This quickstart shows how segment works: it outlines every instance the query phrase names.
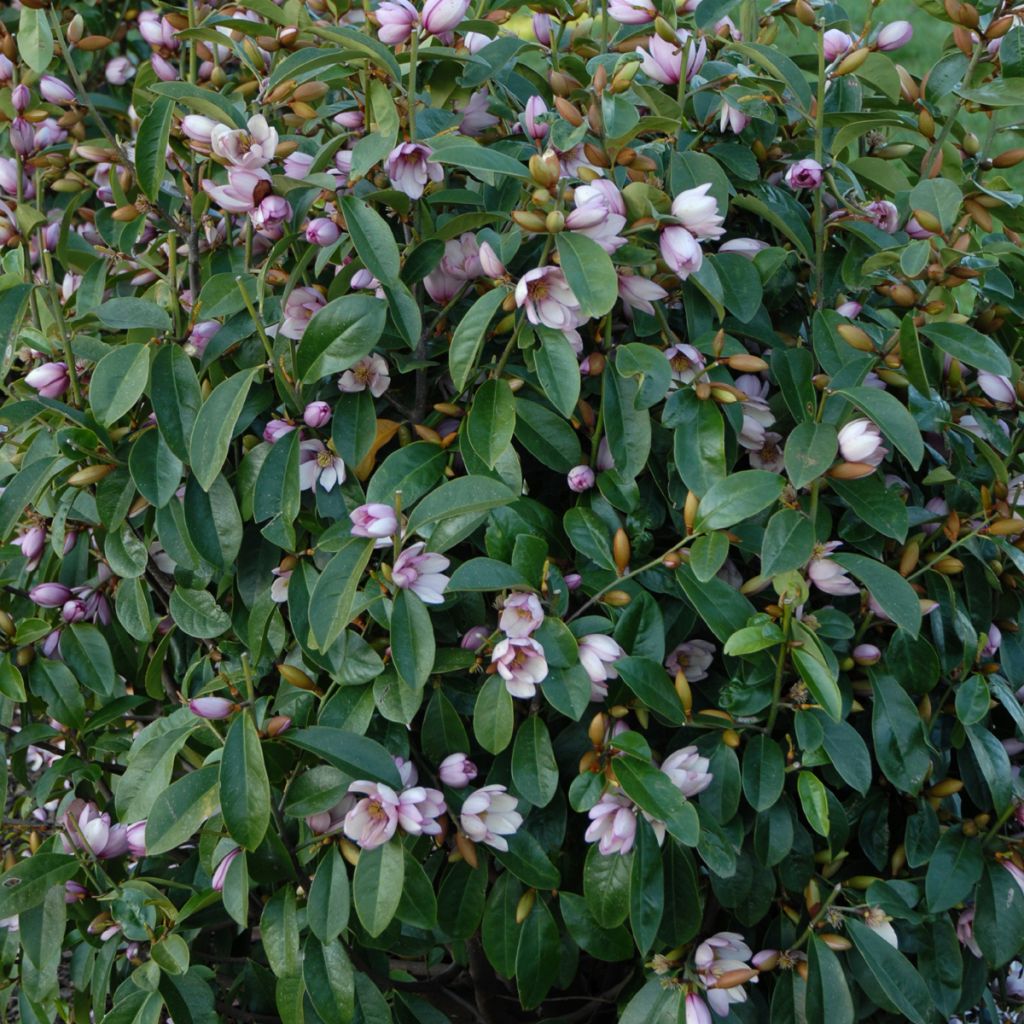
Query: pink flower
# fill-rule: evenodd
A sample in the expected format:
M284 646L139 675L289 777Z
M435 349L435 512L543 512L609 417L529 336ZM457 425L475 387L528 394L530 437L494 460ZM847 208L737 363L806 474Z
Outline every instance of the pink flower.
M503 264L488 242L483 242L479 248L479 258L482 270L485 275L491 278L500 278L505 276L506 270Z
M852 652L852 656L856 664L863 666L867 666L875 664L881 660L882 654L881 650L875 645L864 643L856 646Z
M781 435L772 431L764 430L760 447L748 450L749 463L753 468L781 474L784 469L784 453Z
M701 638L681 643L665 658L664 665L669 674L674 678L679 671L683 672L688 682L698 682L706 678L714 657L715 645Z
M910 22L901 20L893 22L883 27L876 37L875 44L878 50L886 52L895 50L904 46L910 42L913 36L913 27Z
M301 339L310 320L326 304L326 300L321 292L315 287L294 287L285 301L283 311L284 318L278 330L286 337L296 340Z
M12 544L20 549L23 556L26 560L26 569L30 571L36 568L41 560L42 555L45 549L46 537L46 530L39 526L33 526L22 531Z
M61 842L66 853L73 853L76 849L100 857L111 846L111 832L113 828L109 814L100 812L94 803L75 798L58 820L63 830L60 834Z
M294 570L277 568L271 569L271 573L274 578L270 588L271 599L276 603L285 603L288 599L288 587Z
M550 15L543 13L535 13L532 18L531 25L535 38L540 45L547 47L551 46L551 37L552 21Z
M853 43L852 37L847 33L837 29L829 29L824 33L823 42L825 61L831 63L849 51Z
M73 596L69 587L56 582L48 582L35 585L28 592L29 599L38 606L45 608L56 608L61 606Z
M112 59L106 64L104 75L108 83L115 85L123 85L136 74L136 69L126 57L120 56Z
M636 806L624 795L613 793L604 793L599 801L587 812L591 822L584 835L585 840L592 843L597 842L599 852L606 856L615 854L624 855L628 854L634 846L637 824Z
M652 0L610 0L608 7L608 15L613 19L621 24L646 24L654 21L657 15L657 9Z
M981 652L981 657L987 659L991 659L995 657L1001 647L1002 639L1002 635L1001 631L995 623L991 623L986 634L986 642Z
M535 641L528 637L505 637L495 647L492 653L492 663L496 668L499 675L505 680L506 688L512 696L525 699L532 698L536 692L536 688L548 675L548 667L543 648Z
M413 28L419 21L418 12L408 0L385 0L374 13L380 26L378 34L380 41L390 46L394 46L407 41L411 35Z
M596 479L595 473L591 467L587 465L579 465L570 470L567 476L568 487L575 493L582 493L590 489L595 485Z
M324 491L329 492L336 486L344 482L346 475L344 461L318 439L300 441L300 461L299 470L300 490L313 490L318 482Z
M255 115L248 120L247 129L231 129L222 124L214 124L210 134L210 142L212 153L233 167L254 170L262 168L274 159L279 139L276 129L270 126L262 115Z
M269 233L274 232L283 223L291 218L292 210L288 201L282 197L274 195L269 195L260 202L256 209L249 213L254 227L257 231Z
M718 213L718 204L716 198L708 194L712 183L706 183L694 188L686 190L675 197L671 207L671 213L692 236L699 241L718 239L724 232L722 225L724 218Z
M193 326L185 346L186 354L201 358L205 351L208 344L221 328L221 324L217 321L200 321Z
M461 134L474 137L482 134L494 126L500 123L500 119L490 112L490 96L486 88L481 88L470 95L469 100L455 104L455 112L461 115L459 130Z
M303 414L303 420L307 427L314 429L318 429L323 427L330 421L332 413L331 408L325 401L315 401L308 404L305 408Z
M456 789L463 789L477 777L478 771L473 762L469 760L466 754L457 752L448 756L442 760L439 766L439 776L444 784Z
M527 318L531 323L565 331L576 327L582 322L578 300L569 286L561 269L550 266L533 268L522 276L516 287L515 294L517 307L525 308Z
M750 122L751 118L747 114L723 100L719 122L719 130L723 133L728 131L738 135L745 129Z
M51 398L59 398L69 386L70 380L66 364L62 362L47 362L30 371L24 378L26 384L38 392L42 397Z
M916 240L928 239L935 236L936 232L930 230L925 228L917 221L916 217L911 216L906 224L905 229L909 237Z
M875 226L888 234L893 234L899 228L899 213L896 205L887 200L877 200L868 204L865 208Z
M975 939L973 923L975 914L975 909L973 905L963 910L959 915L956 927L957 938L963 946L969 949L973 956L981 958L983 954Z
M226 718L234 711L236 706L233 701L226 698L213 696L192 698L188 704L190 711L197 716L206 719L217 720Z
M88 615L88 608L86 602L79 598L74 598L64 603L62 607L61 612L63 620L69 624L84 621Z
M1012 384L1006 376L999 375L985 371L978 371L977 379L979 387L993 402L1006 405L1016 405L1016 393Z
M474 235L468 232L463 234L457 239L449 239L445 245L445 250L440 265L446 273L461 281L469 281L481 276L483 272L480 257L480 248Z
M343 373L338 381L338 390L348 393L354 393L369 389L372 396L378 399L386 392L390 384L389 368L387 362L379 355L374 353L364 357Z
M505 600L503 610L499 620L499 627L507 636L519 638L528 636L541 626L544 620L544 612L539 600L534 594L525 592L514 592Z
M753 261L758 253L769 247L768 243L752 238L741 237L723 242L719 247L719 253L733 253L741 255Z
M699 945L694 956L694 961L706 990L706 997L711 1007L720 1018L728 1016L731 1003L744 1002L747 997L742 985L723 989L717 988L717 980L721 975L731 971L746 969L753 954L739 933L721 932L710 937Z
M591 701L606 699L608 693L607 680L619 678L614 664L617 660L625 656L625 651L613 638L603 634L587 634L578 640L578 653L580 662L591 681Z
M229 167L227 176L229 182L225 185L216 185L209 179L202 180L202 187L207 193L225 212L237 214L252 213L269 193L271 189L271 179L269 174L260 168L252 169L237 167Z
M847 576L847 570L834 561L829 557L834 550L841 546L840 542L833 541L817 546L815 554L808 565L807 572L808 579L819 589L834 596L851 596L859 593L859 586Z
M539 119L548 113L549 109L541 96L533 95L528 100L525 106L523 116L523 123L527 136L534 140L539 141L545 138L550 130L549 125Z
M839 452L846 461L874 466L878 466L888 452L884 447L880 431L872 421L866 418L858 418L846 424L838 433Z
M352 525L351 532L353 536L379 540L392 537L398 530L398 520L394 507L381 503L369 503L358 507L349 514Z
M346 815L344 821L344 834L364 849L372 849L382 845L393 837L399 825L400 800L395 791L386 785L358 779L349 786L349 793L360 793L365 794Z
M659 242L661 255L667 265L681 280L686 280L691 274L700 270L703 262L703 253L696 239L686 228L679 226L668 226L661 231Z
M685 81L690 81L703 64L707 50L707 42L702 38L698 40L685 29L679 29L676 34L678 42L673 43L663 39L658 35L652 36L648 42L648 51L638 46L635 51L641 56L642 70L651 78L660 83L668 85L678 84L681 78L685 61Z
M483 625L478 625L472 627L464 633L460 641L460 648L467 650L476 651L487 641L490 636L492 631L487 627Z
M619 214L610 212L605 204L600 201L581 206L578 200L576 207L566 218L565 225L566 229L585 235L601 246L607 253L613 253L627 242L626 238L618 234L625 226L626 218Z
M691 992L686 996L684 1005L685 1009L685 1024L712 1024L712 1017L706 1003L695 993Z
M517 811L518 802L516 798L508 794L505 785L489 785L470 793L461 808L459 819L462 830L469 839L476 843L483 843L501 851L508 851L508 843L505 837L514 834L522 824L523 818Z
M45 101L57 105L70 105L76 101L76 93L68 84L53 76L44 74L41 78L39 83L40 93Z
M412 590L425 604L441 604L444 599L443 594L449 582L448 577L442 574L450 564L449 559L440 554L431 552L423 553L425 542L419 542L404 549L396 560L391 573L393 583L399 588Z
M679 791L686 797L691 798L709 787L713 779L712 774L708 772L709 760L699 754L698 749L694 746L687 746L670 754L661 765L661 771L667 775Z
M856 319L860 314L862 310L861 303L854 301L846 301L836 307L836 311L839 315L849 319Z
M784 179L787 186L794 190L805 189L816 189L822 184L823 176L823 166L812 158L806 158L791 164L785 174Z
M194 114L188 114L182 118L180 125L183 134L189 139L206 145L210 145L214 128L219 127L219 123L206 116Z
M691 345L685 344L680 344L666 349L664 353L670 364L673 379L684 384L692 383L698 374L704 370L705 362L703 355Z
M437 835L441 833L441 826L436 819L446 812L447 808L442 793L435 789L417 786L413 786L402 791L399 797L398 819L400 827L406 832L412 835Z
M1009 860L1003 860L999 862L1011 875L1020 888L1024 893L1024 872L1015 864Z
M282 438L296 429L296 425L280 419L271 419L265 427L262 433L262 437L264 441L270 444L274 444Z
M422 10L421 21L424 31L430 35L439 35L456 29L464 19L469 7L469 0L425 0Z
M132 855L137 858L141 858L146 855L145 832L147 821L143 819L127 826L125 836L128 848Z
M333 245L341 235L340 229L334 221L326 217L317 217L310 221L306 228L305 235L306 239L312 244L322 247Z
M626 313L631 317L636 309L653 316L655 312L653 303L667 297L668 293L659 285L650 279L637 274L618 271L618 293Z
M218 864L213 874L211 882L211 886L214 891L223 891L226 881L229 868L242 851L240 847L234 847L229 853L222 858Z
M444 174L442 165L430 159L433 151L424 144L412 142L403 142L393 149L387 158L386 168L392 187L404 193L412 199L417 201L423 194L429 181L443 181Z

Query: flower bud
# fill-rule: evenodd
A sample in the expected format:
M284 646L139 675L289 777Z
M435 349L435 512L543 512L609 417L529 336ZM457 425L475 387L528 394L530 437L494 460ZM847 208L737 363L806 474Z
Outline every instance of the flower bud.
M39 606L45 608L56 608L62 606L73 597L71 590L63 584L55 582L48 582L35 585L28 592L29 599Z
M211 720L218 720L227 718L236 708L235 703L227 698L212 696L192 698L188 703L189 709L198 717Z

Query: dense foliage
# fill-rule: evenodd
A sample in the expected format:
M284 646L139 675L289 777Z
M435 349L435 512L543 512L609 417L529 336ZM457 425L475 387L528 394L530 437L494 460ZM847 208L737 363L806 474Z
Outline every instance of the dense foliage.
M504 6L495 0L164 3L20 0L0 10L0 379L0 711L6 783L0 941L6 1019L103 1023L561 1021L678 1022L998 1019L1024 992L1024 829L1021 591L1024 568L1020 348L1024 309L1015 127L999 115L1024 101L1024 30L1005 1L922 0L918 17L944 20L948 44L921 80L896 63L913 27L871 11L862 25L834 3L632 0Z

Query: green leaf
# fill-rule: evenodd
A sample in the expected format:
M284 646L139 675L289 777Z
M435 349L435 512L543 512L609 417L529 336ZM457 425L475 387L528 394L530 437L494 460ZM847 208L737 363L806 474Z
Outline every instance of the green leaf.
M518 945L519 925L516 920L517 907L523 888L512 874L505 872L500 874L492 887L483 918L481 929L482 944L488 959L497 972L506 977L512 977L515 972L515 957Z
M306 385L336 373L348 369L373 350L384 331L387 315L386 303L372 296L353 294L334 299L316 313L307 326L300 341L296 357L296 372Z
M558 473L567 473L574 467L583 463L583 458L579 438L564 417L539 403L521 398L516 398L515 436L525 449L546 467Z
M673 687L671 679L662 664L651 659L639 657L623 657L616 662L615 667L625 685L646 705L659 716L676 725L683 725L686 720L683 706Z
M151 428L143 432L131 447L129 454L129 467L133 482L140 493L156 508L164 508L174 496L181 482L183 464L173 452L159 429Z
M61 724L74 729L82 728L85 717L85 701L76 679L66 665L56 660L37 658L32 664L29 671L30 691L45 701L49 714Z
M394 101L386 85L377 78L371 78L369 84L369 97L368 108L372 109L376 128L358 140L353 148L352 163L350 170L350 181L363 177L375 166L387 157L397 141L399 126L399 120Z
M18 54L31 70L40 75L45 72L54 54L54 41L45 9L24 6L20 9L17 34L18 44Z
M354 874L352 888L353 901L358 918L370 936L375 937L381 934L394 917L401 899L404 875L404 857L402 843L391 841L372 849L362 849Z
M169 611L176 624L188 635L200 639L211 639L220 635L231 627L231 617L219 606L211 593L205 590L196 590L179 585L172 591L169 603Z
M748 470L735 473L714 485L702 498L698 507L695 529L700 530L723 529L728 528L755 515L778 500L784 486L784 480L777 474L759 470Z
M245 849L255 850L262 841L270 821L270 787L259 737L249 712L235 715L228 731L220 767L220 799L225 825L230 835Z
M989 966L993 968L1001 967L1019 955L1024 945L1024 891L1006 867L1004 862L987 862L976 892L976 909L974 923L974 936Z
M507 837L508 851L503 851L496 849L492 850L493 857L507 870L528 886L539 889L557 889L561 884L561 878L558 870L550 861L534 836L523 828Z
M652 978L630 1000L619 1019L619 1024L674 1024L681 1019L685 1021L684 998L683 989L679 986L666 987L662 985L660 979Z
M577 506L568 510L564 515L563 524L566 533L574 548L581 554L594 562L602 568L614 571L615 565L608 528L594 512L581 506Z
M170 449L179 460L188 461L189 457L188 443L202 402L200 386L191 360L178 345L159 346L151 368L149 393L160 432Z
M877 761L884 774L900 791L916 795L920 790L931 764L921 719L913 701L893 677L873 671L870 675L874 697L872 717L872 730Z
M56 886L61 886L79 871L77 858L54 853L37 853L21 861L0 876L0 913L6 918L17 916L41 904L50 890Z
M809 111L812 101L812 92L806 78L797 66L777 48L755 43L739 43L733 42L726 49L737 51L752 60L778 81L786 85L804 112Z
M674 461L685 486L699 496L707 493L713 485L725 479L726 468L724 420L716 404L710 401L702 402L687 391L675 393L687 396L673 407L678 416L674 421Z
M451 592L462 591L494 591L512 588L526 587L528 583L521 573L506 563L486 557L470 558L457 568L451 575L447 591Z
M782 793L785 781L785 758L777 743L768 736L757 735L748 743L743 755L742 772L742 787L747 800L755 811L763 811L774 805Z
M583 875L584 892L587 908L601 928L612 929L622 924L628 917L630 902L629 896L631 865L631 857L617 854L602 855L594 843L588 848Z
M608 374L604 379L601 409L609 448L615 463L615 469L621 478L631 480L641 472L647 462L651 446L651 424L649 411L636 405L640 387L633 377L624 377L617 372Z
M535 362L538 378L546 396L563 416L570 417L574 412L580 393L580 376L577 358L568 340L563 332L539 326L536 330L541 345L535 350Z
M307 904L307 921L312 932L323 944L334 940L347 928L350 909L350 886L346 865L337 848L333 845L328 848L315 873Z
M820 835L827 838L830 830L828 798L828 793L823 783L811 771L799 771L798 776L798 793L804 814L811 827Z
M292 745L311 752L355 779L365 779L382 782L395 789L401 789L401 781L392 758L380 744L373 740L349 731L328 726L312 726L301 729L290 729L282 734L282 738Z
M834 393L845 398L855 405L874 422L908 460L915 469L919 467L924 455L924 447L920 432L912 416L898 400L886 392L873 387L851 387L838 390Z
M409 517L406 531L423 533L426 526L448 518L486 511L508 504L517 498L511 489L499 481L479 475L469 475L452 480L429 494L416 508Z
M808 1021L829 1021L829 1024L855 1024L855 1012L844 969L835 953L818 936L812 936L808 949L808 969L806 1008Z
M623 790L638 806L656 819L664 822L669 833L685 845L696 846L700 832L697 814L693 804L687 801L665 773L640 759L626 755L616 760L616 776Z
M168 331L172 326L169 314L155 303L144 299L129 297L108 299L90 312L96 317L104 327L114 330L148 329L157 333Z
M904 956L873 930L853 917L849 917L846 922L848 933L874 979L903 1016L914 1024L929 1024L932 1018L933 1004L928 988L918 972Z
M543 898L538 898L522 927L516 957L516 977L519 1000L524 1009L532 1009L541 1003L554 983L559 971L561 947L558 928Z
M972 725L983 720L988 712L991 699L990 691L984 677L979 675L975 675L968 678L957 687L955 699L956 714L961 723L965 725Z
M530 803L537 807L546 807L554 797L558 784L558 768L548 731L542 719L535 715L526 719L518 729L512 752L511 767L513 781L518 792Z
M762 623L740 629L729 637L723 648L723 654L730 656L741 656L753 653L783 644L785 637L779 626L772 622L762 622Z
M787 439L784 454L785 468L794 487L800 489L821 476L831 467L838 449L837 430L832 424L822 424L809 420L798 423Z
M611 259L601 246L588 237L575 232L568 231L557 235L557 242L560 264L570 288L578 301L582 315L591 318L601 317L611 310L618 298L618 281Z
M714 578L725 562L729 552L730 541L724 532L711 532L697 537L690 549L689 566L698 582L705 583Z
M871 758L866 744L858 731L847 722L836 722L820 714L818 718L823 731L823 739L822 746L840 777L850 786L862 794L866 794L871 786L872 774Z
M320 651L327 651L348 624L356 594L363 572L373 551L373 540L352 537L331 559L317 581L310 599L309 618L311 644Z
M514 395L508 382L502 379L496 380L492 379L485 382L477 391L466 422L466 436L474 451L488 467L492 468L511 443L516 421L516 405Z
M145 844L148 856L154 856L171 851L186 842L208 818L217 812L219 804L219 764L211 764L191 772L174 782L160 793L150 809L145 831Z
M933 913L939 913L950 909L968 897L981 877L984 866L981 839L977 836L969 837L957 828L951 827L942 834L929 862L925 880L925 893L929 910Z
M912 190L909 197L910 209L919 209L929 213L939 221L944 232L949 231L957 219L962 201L961 187L948 178L938 177L920 181Z
M791 653L793 662L805 684L817 702L834 721L839 721L842 716L842 696L834 673L822 654L812 633L806 630L799 634L805 645L803 648L794 648Z
M476 739L487 752L497 755L507 747L512 738L514 726L514 713L512 699L502 678L496 673L489 677L480 690L475 703L473 715L473 729Z
M302 974L306 990L313 1008L323 1020L351 1021L355 1019L355 974L350 960L341 942L336 939L326 943L319 941L315 935L309 935L304 943L302 957Z
M645 955L651 948L656 938L662 919L664 904L664 875L661 851L652 828L644 818L638 816L636 837L630 875L630 924L639 951Z
M634 944L628 930L621 925L614 929L605 929L598 924L589 910L583 896L563 891L558 894L559 910L569 934L577 945L596 959L612 962L630 959L634 952Z
M351 239L358 255L365 267L384 285L394 286L398 284L401 266L399 251L390 226L370 205L354 196L344 196L339 201Z
M486 865L481 865L475 868L463 861L450 866L441 885L437 898L436 913L438 926L449 937L459 940L470 939L477 930L484 912L488 881Z
M1012 364L1007 356L994 340L988 336L967 325L947 322L925 323L920 329L924 335L949 356L977 369L1002 376L1010 376L1013 372Z
M859 518L879 532L901 543L905 541L909 527L907 509L898 492L887 486L882 478L876 473L858 480L830 479L829 486L851 509Z
M100 630L94 625L87 623L76 623L64 627L61 639L61 654L65 662L80 683L101 696L109 697L113 695L116 682L115 668L109 645Z
M109 426L134 407L146 388L149 377L149 350L145 345L131 344L114 349L101 359L95 368L89 390L90 405L98 421L105 426Z
M916 638L919 632L921 623L921 611L918 596L909 583L898 573L877 561L860 555L844 553L836 553L831 556L837 563L846 569L865 586L885 613L900 627Z
M430 674L435 659L435 644L433 627L429 612L420 598L407 589L399 589L394 599L390 625L392 659L400 677L407 685L415 690L422 690Z
M464 390L476 366L491 320L507 294L504 288L495 288L479 297L461 318L452 336L448 356L449 369L455 389L460 392Z
M799 568L805 565L813 553L814 539L814 529L809 519L797 510L784 508L772 515L765 530L761 551L761 571L764 576L770 577Z
M253 380L262 367L254 367L239 372L222 382L214 389L198 411L189 441L189 462L197 480L204 490L209 490L213 483L220 474L225 462L232 437Z
M140 188L153 203L157 201L166 168L166 153L173 119L174 103L169 97L158 97L140 123L135 146L135 169Z

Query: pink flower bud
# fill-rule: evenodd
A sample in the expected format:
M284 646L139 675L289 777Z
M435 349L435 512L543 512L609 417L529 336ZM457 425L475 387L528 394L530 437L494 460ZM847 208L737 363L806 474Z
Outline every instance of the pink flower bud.
M127 826L126 833L126 837L129 851L135 858L140 858L146 856L145 836L145 832L147 821L143 819Z
M358 507L349 514L352 524L351 531L352 535L365 538L380 539L392 537L398 530L398 520L395 510L392 506L381 503L369 503Z
M61 606L72 598L71 588L56 582L48 582L35 585L28 591L29 599L42 608L56 608Z
M341 112L334 116L333 120L338 125L351 131L362 130L365 124L365 120L363 112L359 110L349 110Z
M570 592L577 590L582 585L582 576L578 573L568 573L563 576L563 578Z
M72 598L64 603L62 607L62 617L68 624L80 622L86 619L88 614L88 609L85 601L78 598Z
M284 436L292 431L296 429L295 425L282 420L275 419L270 421L264 429L262 436L267 443L274 444Z
M158 79L165 82L176 81L178 78L178 70L175 65L158 54L154 53L150 59L151 66Z
M883 27L876 38L875 44L878 50L886 52L898 49L908 44L913 36L913 25L908 21L895 21Z
M853 649L852 656L855 662L861 666L866 666L873 665L880 661L882 655L881 651L876 645L866 644L860 644Z
M595 473L591 467L587 465L579 465L570 470L567 476L567 480L570 490L577 493L582 493L590 489L595 485L596 479Z
M303 419L306 425L313 429L323 428L331 419L331 408L325 401L315 401L308 404L303 413Z
M823 178L823 166L812 158L806 158L793 163L786 172L784 179L787 186L794 190L807 189L815 189L821 186Z
M462 637L460 643L460 647L467 650L476 651L484 644L491 634L491 631L485 625L478 625L470 628Z
M19 116L12 121L9 130L9 137L11 145L17 155L25 158L38 148L36 140L36 134L31 124L26 120Z
M31 93L28 87L22 83L15 87L11 93L11 102L16 114L21 116L28 109L31 103Z
M843 303L836 307L836 311L839 315L849 319L854 319L859 316L862 310L862 304L852 300Z
M48 75L43 75L39 84L41 94L44 100L55 105L69 105L75 101L75 92L69 85L54 76Z
M499 278L504 276L506 272L506 268L497 255L489 243L485 241L479 245L479 261L484 274L488 277L495 278Z
M188 705L193 714L199 717L211 720L218 720L227 718L235 709L236 705L230 699L214 696L197 697L189 701Z
M425 32L431 35L437 35L451 31L458 27L464 19L469 7L469 0L426 0L422 8L421 23Z
M214 891L223 891L228 871L231 865L241 852L241 847L235 847L218 864L214 872L211 884Z
M525 106L523 118L526 133L532 140L543 140L549 132L549 125L538 119L548 112L548 108L542 97L535 95L530 97Z
M442 783L457 789L463 788L473 781L478 775L478 771L476 767L464 753L454 753L445 758L439 766L439 773Z
M334 244L340 236L341 232L338 226L330 218L320 217L312 220L307 226L305 234L308 242L319 246L324 247Z
M830 63L849 51L853 41L850 35L838 29L829 29L824 33L823 42L824 53L826 61Z

